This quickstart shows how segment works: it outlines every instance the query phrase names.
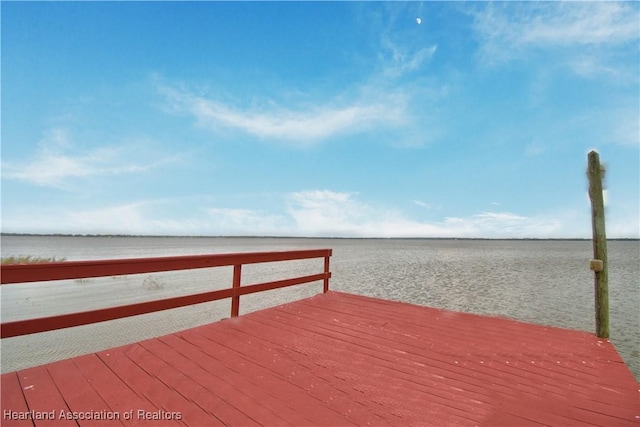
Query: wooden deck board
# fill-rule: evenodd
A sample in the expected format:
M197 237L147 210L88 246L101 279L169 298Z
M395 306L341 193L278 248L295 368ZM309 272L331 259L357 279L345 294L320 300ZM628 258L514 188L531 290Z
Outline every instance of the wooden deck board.
M75 420L68 425L183 425L196 426L235 425L385 425L412 426L485 425L640 426L640 402L637 382L610 343L587 333L534 325L498 318L459 313L334 292L118 348L2 375L2 411L110 411L121 414L134 410L132 420ZM160 411L181 413L179 419L151 420L137 418L138 409L152 413ZM62 425L61 420L13 420L4 418L2 425Z
M174 389L169 387L159 379L143 368L157 361L152 355L144 360L140 360L146 355L139 345L131 345L123 351L104 351L97 354L111 370L121 379L142 399L147 400L156 408L169 412L180 412L182 418L189 420L195 425L201 425L206 424L215 425L216 419L194 403L186 399L180 393L176 393ZM176 423L172 420L165 423L172 426ZM135 361L131 359L141 356ZM216 425L223 425L221 422Z
M349 335L345 338L349 347L346 352L356 351L370 356L380 364L386 365L391 369L399 372L403 372L410 378L417 378L423 373L426 380L430 380L429 387L438 389L447 386L473 390L474 389L481 394L486 394L486 387L479 385L473 378L469 378L469 372L458 374L452 366L457 361L448 356L444 361L438 358L434 359L414 342L405 347L398 339L383 340L384 332L376 335L369 334L368 339L359 337L351 331ZM513 386L504 388L505 397L510 395L513 390ZM426 371L420 368L429 365L435 370ZM488 381L494 378L491 374L487 374L483 377ZM322 348L315 348L314 353L322 352ZM474 371L472 376L476 377L480 374ZM326 330L327 326L321 325L322 329ZM481 364L478 369L483 369ZM458 360L461 357L453 357ZM312 335L316 331L311 331Z
M215 335L212 330L207 330L204 334L185 338L202 348L207 347L215 351L217 359L226 366L236 366L236 376L241 376L246 381L262 390L268 391L270 401L275 398L278 402L282 401L295 412L314 413L314 422L319 422L323 425L334 425L340 422L344 423L344 418L340 414L329 408L322 402L306 394L300 393L300 388L283 377L282 372L274 370L273 366L277 361L278 355L269 348L265 351L260 351L264 346L245 348L246 352L239 352L232 350L228 335ZM297 424L307 424L312 420L306 419L292 419ZM246 357L245 354L250 354L251 358ZM275 394L271 390L278 390Z
M141 346L161 358L167 365L162 374L167 375L174 379L172 383L176 390L215 416L216 420L212 420L210 425L215 425L219 419L224 425L256 426L260 424L229 402L233 402L232 389L228 394L226 400L221 397L228 388L226 383L221 383L207 375L201 375L201 371L196 367L191 366L185 358L162 340L158 339L141 342Z
M258 372L253 372L255 377L249 374L251 362L246 361L237 357L229 357L226 351L221 351L221 346L200 334L184 334L183 337L189 344L193 345L193 349L206 350L195 357L200 357L212 372L225 367L230 368L231 372L228 376L234 386L236 386L266 409L272 412L276 417L273 422L267 419L261 422L265 424L278 423L285 421L293 425L307 425L312 421L306 416L307 412L302 409L306 407L319 414L325 413L325 408L309 399L304 395L292 396L287 387L288 383L283 381L272 384L273 388L268 386L268 381L264 377L271 377L272 373L265 369L258 369ZM215 354L215 358L211 358L208 354ZM307 403L311 403L312 408L308 408ZM256 354L252 354L252 358L256 359Z
M187 341L177 336L168 336L163 338L163 341L171 346L174 352L178 354L181 358L179 367L188 375L206 384L208 389L221 396L233 406L238 408L258 423L262 425L292 425L265 403L258 398L265 392L256 387L247 387L245 382L239 377L235 371L216 362L216 360ZM246 411L249 407L252 411Z
M365 425L369 423L379 424L385 420L376 416L361 405L350 395L332 386L329 382L314 374L308 365L299 362L291 353L280 347L279 351L273 348L273 342L264 340L266 336L254 330L249 335L234 327L234 331L240 332L231 334L210 328L203 332L209 339L222 343L238 357L252 361L261 367L268 368L275 376L292 385L298 393L303 390L324 405L331 405L334 411L353 420L356 424Z
M88 409L99 412L102 411L110 412L111 408L108 405L99 395L76 366L74 359L68 359L46 366L49 372L60 393L72 412L80 412ZM118 426L123 425L123 421L119 420L101 419L96 420L87 420L84 424L88 426Z
M3 416L2 425L5 426L18 427L33 426L33 423L27 419L13 418L10 413L9 416L5 415L6 410L19 414L24 414L28 412L29 408L26 401L16 372L4 374L1 377L1 384L0 388L1 396L1 401Z
M43 415L35 424L42 427L53 426L74 426L76 422L66 419L57 419L60 411L68 412L69 409L64 399L50 375L46 365L26 369L20 372L18 378L29 409ZM54 416L45 416L50 413Z
M363 343L354 344L355 338L351 335L326 336L303 331L289 329L290 335L296 336L297 345L301 345L312 355L311 359L316 366L313 370L318 377L323 377L337 388L343 388L347 393L360 392L359 400L370 406L374 399L396 400L394 407L412 406L412 401L425 401L424 393L428 394L428 401L432 404L422 410L427 411L432 410L439 412L438 404L448 406L452 415L459 410L463 411L459 416L468 417L476 412L477 404L467 406L459 393L451 393L441 387L422 387L415 377L408 375L402 376L402 372L394 362L382 358L380 348L370 349ZM343 340L341 346L334 348L330 355L322 349L333 344L336 340ZM275 326L271 332L263 328L264 335L278 336ZM396 390L401 389L408 382L413 383L411 388L407 388L399 396ZM257 329L261 326L257 323L250 328ZM386 383L386 387L380 388L379 383ZM281 345L286 346L288 341L281 341ZM265 325L268 319L259 319ZM359 354L359 358L354 358L352 354ZM463 413L466 409L471 413ZM345 387L345 381L350 385ZM324 329L323 334L329 333Z

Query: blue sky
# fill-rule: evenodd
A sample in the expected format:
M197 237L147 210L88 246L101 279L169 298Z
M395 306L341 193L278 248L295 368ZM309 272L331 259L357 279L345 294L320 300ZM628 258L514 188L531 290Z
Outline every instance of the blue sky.
M2 231L37 233L115 233L184 235L283 235L287 236L553 238L591 236L586 170L587 151L597 149L606 165L607 232L610 237L640 237L639 2L521 2L499 3L475 2L274 2L139 2L2 2Z

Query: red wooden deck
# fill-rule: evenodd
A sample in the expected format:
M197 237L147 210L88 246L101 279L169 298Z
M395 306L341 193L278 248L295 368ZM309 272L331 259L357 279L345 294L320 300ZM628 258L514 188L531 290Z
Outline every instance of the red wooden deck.
M358 425L441 426L458 425L639 426L640 407L638 384L611 344L588 333L528 324L505 319L458 313L330 291L314 297L138 343L2 375L2 425L62 426L67 425L180 425L197 426L232 425Z

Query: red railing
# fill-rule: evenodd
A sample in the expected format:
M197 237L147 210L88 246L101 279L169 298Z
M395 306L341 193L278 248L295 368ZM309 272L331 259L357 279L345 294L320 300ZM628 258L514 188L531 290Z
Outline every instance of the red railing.
M59 262L52 263L4 265L1 269L0 284L5 284L112 276L181 270L229 266L234 266L232 287L213 291L121 306L47 317L8 322L0 324L0 337L5 338L89 324L180 307L223 299L231 297L231 318L239 315L240 296L253 293L322 280L324 293L328 291L330 277L329 262L332 253L331 249L308 250L223 254L129 259ZM261 263L308 259L324 257L324 269L322 273L282 280L241 286L242 265Z

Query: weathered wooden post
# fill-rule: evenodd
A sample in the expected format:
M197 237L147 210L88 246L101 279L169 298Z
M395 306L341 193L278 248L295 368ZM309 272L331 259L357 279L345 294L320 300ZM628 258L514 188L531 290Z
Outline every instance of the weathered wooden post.
M588 155L588 165L589 195L591 202L593 241L593 250L594 258L590 263L590 268L595 272L595 301L596 323L596 333L598 337L609 338L609 311L608 288L608 275L607 246L605 228L605 218L602 181L604 174L604 169L600 166L599 154L592 150Z
M241 283L241 278L242 264L235 264L233 272L233 280L232 284L233 294L231 304L231 317L238 317L239 314L240 296L238 293L240 289Z
M324 274L327 276L324 278L323 285L323 293L327 293L329 289L330 266L330 257L332 254L332 250L329 250L329 252L326 257L325 255L324 262Z

